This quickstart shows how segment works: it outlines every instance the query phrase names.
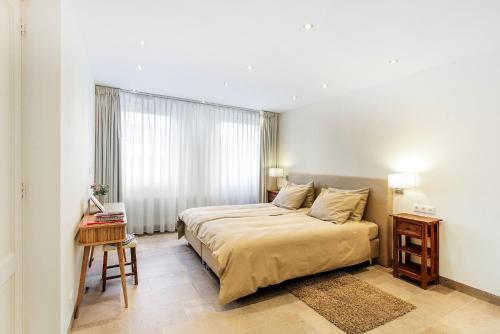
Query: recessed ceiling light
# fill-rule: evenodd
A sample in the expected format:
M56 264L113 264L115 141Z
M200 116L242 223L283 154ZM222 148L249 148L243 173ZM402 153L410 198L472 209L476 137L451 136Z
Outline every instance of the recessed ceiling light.
M253 70L253 66L252 65L248 65L247 68L249 70Z
M137 65L137 68L140 72L142 70L142 66L141 65Z
M293 97L292 95L292 99L295 101L297 98L298 97L294 95Z
M311 30L314 26L314 25L310 23L307 23L303 25L304 29L309 30Z
M140 40L139 43L140 46L144 46L145 45L145 41L144 40Z
M229 86L229 83L228 82L224 82L224 86Z
M324 89L327 89L328 88L328 84L326 83L324 83L323 86Z
M399 62L399 59L398 59L394 58L396 59L392 59L388 62L391 64L395 64Z

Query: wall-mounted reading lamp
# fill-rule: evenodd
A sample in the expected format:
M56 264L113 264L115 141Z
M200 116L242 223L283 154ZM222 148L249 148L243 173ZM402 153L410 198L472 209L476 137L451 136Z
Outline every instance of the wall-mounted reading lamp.
M412 173L394 173L388 175L388 184L389 188L393 188L397 194L404 194L404 190L406 189L413 188L416 186L416 175Z
M287 170L286 170L283 168L270 168L269 171L269 176L272 177L276 177L277 179L277 185L278 189L280 189L285 179L286 181L287 179Z

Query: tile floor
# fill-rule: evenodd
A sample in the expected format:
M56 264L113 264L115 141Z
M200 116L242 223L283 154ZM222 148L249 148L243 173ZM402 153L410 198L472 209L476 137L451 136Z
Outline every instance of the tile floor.
M215 333L219 334L232 333L344 333L280 286L270 287L223 307L217 304L218 283L216 278L200 264L200 259L184 240L177 241L175 234L167 233L140 237L138 249L139 286L133 286L132 277L128 277L129 309L124 309L122 302L120 280L109 280L105 294L100 292L100 277L102 262L102 253L96 250L94 263L87 277L88 290L81 305L80 316L73 324L72 333L84 334L137 333L143 334L156 333ZM411 283L393 278L388 269L375 265L360 267L350 273L385 291L416 305L417 309L393 321L375 329L369 333L500 333L500 308L456 291L440 286L432 286L426 291ZM116 262L116 253L111 253L109 261Z

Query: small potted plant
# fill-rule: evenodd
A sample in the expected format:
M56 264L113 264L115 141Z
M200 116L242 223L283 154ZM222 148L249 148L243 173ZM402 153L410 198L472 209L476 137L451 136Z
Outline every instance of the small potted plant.
M94 184L90 186L90 190L91 188L93 192L93 194L98 200L101 204L104 204L106 202L106 198L109 191L109 187L108 185L100 184Z

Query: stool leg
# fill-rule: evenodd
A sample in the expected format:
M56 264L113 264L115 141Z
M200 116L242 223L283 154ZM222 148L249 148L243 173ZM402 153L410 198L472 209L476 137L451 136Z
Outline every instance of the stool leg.
M137 261L136 254L136 248L134 247L130 249L131 254L132 268L134 274L135 284L136 285L138 285Z
M131 262L130 260L131 270L133 274L134 272L134 265L135 267L134 261L133 250L134 249L130 248L130 252Z
M125 271L123 253L124 255L123 248L121 242L120 242L116 244L119 261L120 272L122 287L125 305L125 308L128 308L128 297L126 281L126 275Z
M105 292L106 288L107 274L107 268L108 252L106 251L104 251L103 259L102 276L102 292Z
M92 263L94 259L94 246L91 246L90 256L89 265L88 264L89 268L91 268Z
M123 248L123 254L124 262L127 262L126 250L127 249Z

